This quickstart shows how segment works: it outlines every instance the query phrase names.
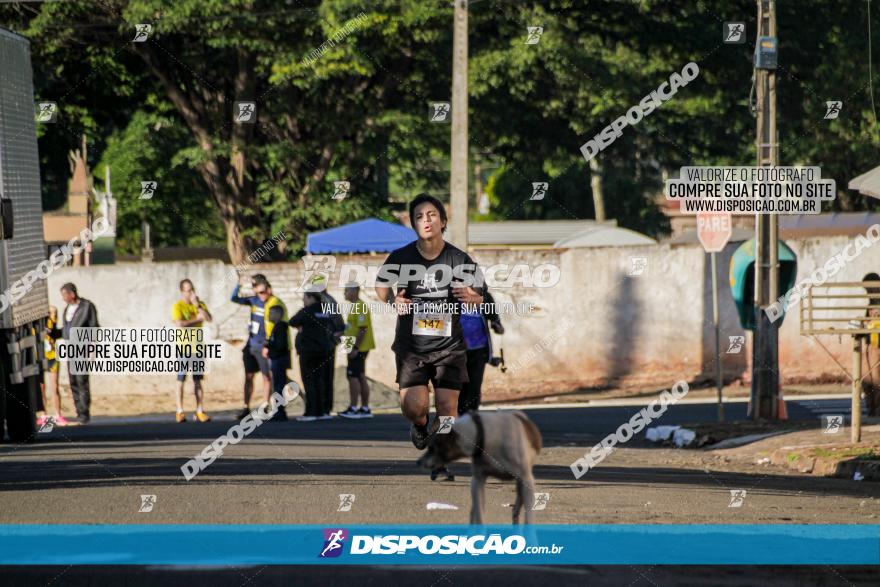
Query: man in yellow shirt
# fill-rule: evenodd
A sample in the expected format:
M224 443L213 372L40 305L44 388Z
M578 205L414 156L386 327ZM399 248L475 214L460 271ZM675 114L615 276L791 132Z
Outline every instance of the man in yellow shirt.
M175 302L172 308L172 319L179 328L201 328L205 321L210 322L212 318L206 305L197 298L192 282L188 279L183 279L180 283L181 298ZM203 410L203 394L202 381L205 374L192 372L197 408L195 420L199 422L207 422L211 419ZM186 369L178 374L179 387L176 396L177 409L176 418L177 423L183 423L186 419L183 409L183 398L186 375Z
M367 378L365 374L365 362L369 351L375 348L371 319L367 303L359 299L360 288L358 283L347 283L345 290L345 299L352 304L347 319L347 326L344 335L355 339L348 356L347 376L350 388L350 405L344 412L339 412L338 416L355 419L373 417L369 405L369 387ZM357 408L359 396L362 407Z

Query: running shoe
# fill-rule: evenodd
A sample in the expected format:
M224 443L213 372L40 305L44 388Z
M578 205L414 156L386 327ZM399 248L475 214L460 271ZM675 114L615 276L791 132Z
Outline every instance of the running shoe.
M303 416L299 416L294 419L299 422L312 422L317 420L318 418L314 416L304 415Z
M422 450L426 448L430 435L427 421L425 425L419 426L413 423L410 431L412 444L419 450Z
M186 422L186 417L184 413L182 412L177 412L176 415L176 422L178 423L182 423Z
M432 481L436 481L439 477L441 481L455 481L455 476L450 472L446 466L442 466L432 470L430 476Z
M353 406L349 406L346 410L337 413L340 417L352 419L357 419L362 417L359 410Z
M205 413L200 411L196 413L195 418L196 421L204 423L204 422L208 422L212 419Z
M324 414L320 416L317 417L318 420L329 420L333 419L333 416L332 415L328 413L329 414Z
M373 415L369 407L365 406L362 406L359 410L359 417L362 418L371 418L374 416Z
M241 420L248 416L250 412L249 408L246 407L239 412L235 415L236 420Z
M59 414L54 417L55 424L59 426L66 426L70 424L70 422L65 418L61 415Z

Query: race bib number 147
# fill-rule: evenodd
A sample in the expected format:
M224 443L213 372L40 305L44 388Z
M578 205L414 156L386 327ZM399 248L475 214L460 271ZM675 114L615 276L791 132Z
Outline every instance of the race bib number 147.
M430 313L414 312L412 334L416 335L431 336L442 336L447 337L451 336L451 314L439 313Z

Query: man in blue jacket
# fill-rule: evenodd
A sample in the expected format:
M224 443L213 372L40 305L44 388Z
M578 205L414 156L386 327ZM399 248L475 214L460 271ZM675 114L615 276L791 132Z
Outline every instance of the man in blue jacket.
M263 275L257 274L252 279L252 288L254 295L244 297L239 295L241 285L237 284L231 295L231 302L250 307L250 315L248 340L243 349L243 359L245 370L244 399L244 408L237 415L238 419L242 419L250 413L249 404L253 391L253 375L259 371L262 375L264 396L267 402L271 401L272 389L269 360L263 356L263 348L267 338L271 335L273 324L266 320L268 311L275 306L281 306L283 310L283 321L287 320L286 309L281 301L273 295L270 283Z

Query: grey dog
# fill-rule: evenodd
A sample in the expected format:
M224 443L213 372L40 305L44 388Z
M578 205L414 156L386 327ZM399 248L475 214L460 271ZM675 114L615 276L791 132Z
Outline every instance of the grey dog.
M539 428L521 411L500 412L471 412L458 418L446 434L441 426L435 426L435 432L431 437L426 453L421 456L417 462L419 466L430 469L470 456L472 463L472 476L471 487L472 505L470 516L470 524L482 524L483 512L485 501L485 485L487 477L516 481L517 494L513 509L513 523L518 525L520 510L525 506L525 524L531 524L534 501L534 485L533 466L542 447L542 440Z

